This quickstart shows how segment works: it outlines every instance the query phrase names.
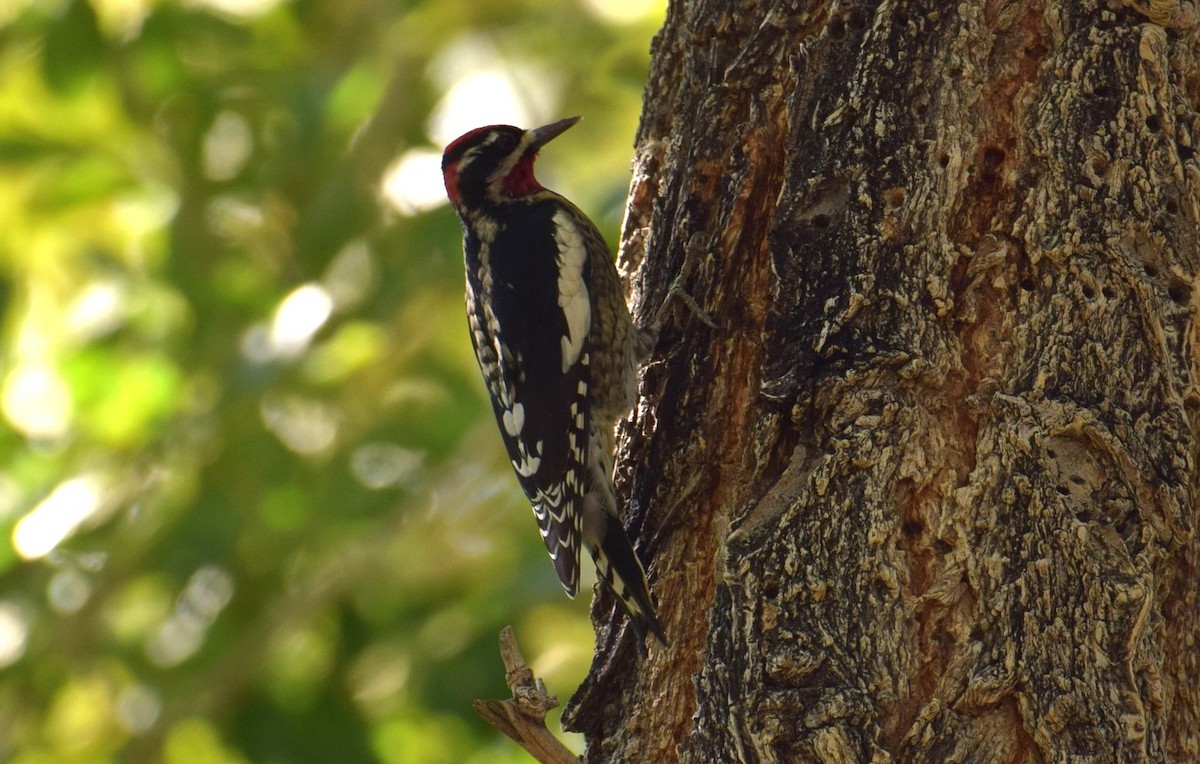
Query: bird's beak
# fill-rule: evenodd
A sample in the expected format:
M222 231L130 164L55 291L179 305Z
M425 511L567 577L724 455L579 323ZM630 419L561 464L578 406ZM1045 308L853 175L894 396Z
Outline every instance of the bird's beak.
M527 147L527 152L536 152L547 143L580 121L583 117L575 116L527 131L533 136Z

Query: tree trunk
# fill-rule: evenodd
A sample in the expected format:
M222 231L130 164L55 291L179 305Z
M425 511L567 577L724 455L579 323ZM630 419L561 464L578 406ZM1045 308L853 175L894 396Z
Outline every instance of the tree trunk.
M1197 18L1192 3L1152 0L1047 4L1035 1L854 3L678 0L655 43L622 248L642 317L650 317L676 279L723 327L714 331L676 306L642 380L642 400L623 434L619 478L671 644L639 662L630 635L612 630L611 599L600 598L598 658L566 717L588 740L588 762L851 762L1200 761L1200 619L1196 514L1199 502L1196 295L1200 174L1192 143L1200 132Z

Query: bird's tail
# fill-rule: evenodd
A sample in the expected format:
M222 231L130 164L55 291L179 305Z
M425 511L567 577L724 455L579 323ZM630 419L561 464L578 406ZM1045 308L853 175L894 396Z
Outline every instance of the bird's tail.
M647 632L652 633L665 647L668 642L651 600L644 569L619 520L609 514L602 540L599 545L587 544L596 566L598 576L614 594L621 607L628 615L638 637L639 651L644 654Z

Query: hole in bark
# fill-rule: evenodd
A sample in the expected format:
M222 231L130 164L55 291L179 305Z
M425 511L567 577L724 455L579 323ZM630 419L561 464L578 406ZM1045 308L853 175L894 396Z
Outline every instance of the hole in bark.
M1159 273L1158 269L1152 264L1148 263L1144 265L1144 272L1146 276L1152 279L1157 277Z
M1107 299L1112 299L1116 296L1115 292L1112 288L1108 286L1104 286L1101 291L1101 294Z
M779 587L778 583L772 580L764 582L763 593L764 598L773 600L779 596Z
M849 23L851 27L856 30L861 30L865 28L866 24L866 19L864 14L861 9L856 8L851 11L849 15Z
M963 68L956 66L949 68L948 73L949 77L953 80L957 80L961 79L963 72Z
M904 203L906 196L906 190L902 187L894 187L884 191L883 195L884 199L885 207L889 209L894 209L899 207Z
M1177 147L1181 160L1186 161L1190 159L1194 156L1194 149L1193 147L1181 144L1177 144Z
M1078 475L1073 475L1068 479L1073 483L1079 485L1084 485L1086 481Z
M811 225L815 228L827 228L830 224L830 216L823 214L819 214L811 217Z
M914 536L919 535L924 531L925 527L924 523L916 520L910 520L903 523L901 530L904 535L909 536Z
M1093 90L1093 94L1099 97L1106 97L1111 95L1111 89L1105 85L1101 84L1096 86Z
M993 145L985 148L983 154L984 161L986 165L993 169L998 168L1004 161L1006 157L1006 153L1003 148Z
M1057 455L1056 451L1048 448L1046 451L1046 455L1051 459L1056 459Z
M1066 486L1059 485L1056 489L1059 494L1063 496L1070 496L1070 491Z
M939 165L944 168L948 166L950 159L948 155L944 153L939 156L938 161Z
M843 19L839 17L834 17L829 23L827 27L828 33L831 38L838 39L843 37L845 33L845 23Z
M1165 208L1169 214L1173 215L1177 214L1179 209L1178 204L1174 199L1168 199L1165 204Z
M1106 503L1104 508L1109 516L1121 516L1121 520L1115 527L1118 533L1127 545L1141 549L1142 544L1140 540L1143 536L1141 523L1135 513L1126 513Z
M1036 285L1033 279L1027 277L1020 280L1019 284L1020 288L1026 291L1033 291Z
M1162 127L1161 119L1156 115L1149 115L1146 119L1145 124L1148 129L1153 132L1158 132Z
M1090 300L1095 298L1096 294L1095 289L1090 285L1084 284L1082 290L1083 294L1085 298Z
M1038 44L1034 44L1025 48L1024 52L1027 58L1040 59L1046 54L1048 50L1044 45Z
M1168 294L1175 303L1182 305L1186 305L1190 300L1191 287L1186 282L1179 280L1171 283L1168 288Z

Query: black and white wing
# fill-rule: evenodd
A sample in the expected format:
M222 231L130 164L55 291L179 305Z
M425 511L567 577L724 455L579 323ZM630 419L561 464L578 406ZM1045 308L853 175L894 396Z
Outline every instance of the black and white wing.
M554 202L543 201L499 221L490 247L468 237L466 243L467 307L472 343L489 392L499 429L520 484L531 502L543 540L567 595L574 597L578 589L583 497L587 475L590 418L588 337L592 318L587 282L588 264L586 241L571 218ZM554 237L540 236L530 227L554 230Z

